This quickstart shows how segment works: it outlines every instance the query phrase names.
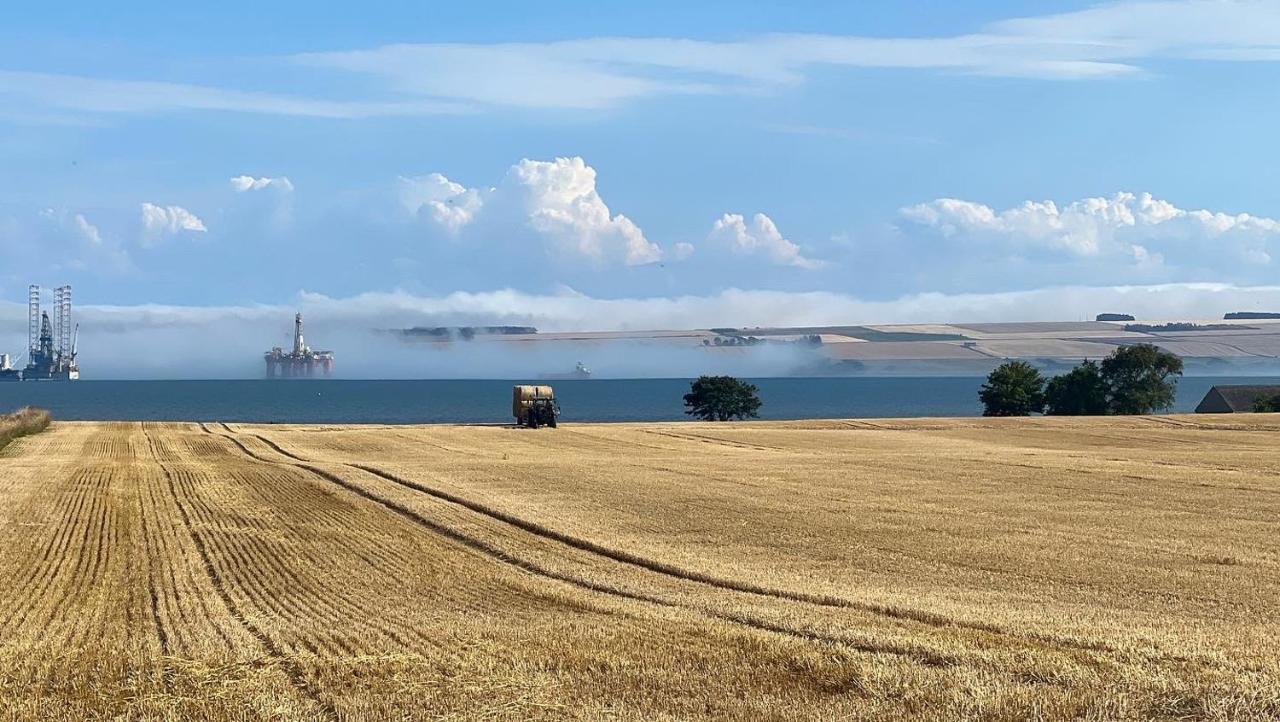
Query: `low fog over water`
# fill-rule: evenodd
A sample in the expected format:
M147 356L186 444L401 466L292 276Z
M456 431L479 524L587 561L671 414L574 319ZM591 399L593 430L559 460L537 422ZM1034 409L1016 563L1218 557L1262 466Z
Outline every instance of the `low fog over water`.
M713 295L610 299L594 298L567 291L542 296L509 290L427 297L401 293L366 294L341 300L303 292L292 304L225 306L103 305L88 303L76 306L81 368L85 379L259 378L263 375L262 353L274 346L291 347L293 312L305 314L307 342L312 348L336 352L335 374L342 378L530 378L541 374L568 373L581 360L600 377L684 377L708 372L746 376L777 376L811 369L815 357L804 349L772 344L749 349L705 350L694 341L590 343L563 342L513 343L480 339L439 344L404 339L387 331L414 327L511 325L536 327L539 331L642 330L726 327L1087 320L1100 311L1120 311L1151 320L1215 319L1227 311L1280 309L1280 287L1239 287L1226 284L1172 284L1155 286L1093 288L1075 287L989 294L923 294L885 300L863 300L845 294L728 290ZM26 305L0 301L0 353L10 353L19 363L26 347Z

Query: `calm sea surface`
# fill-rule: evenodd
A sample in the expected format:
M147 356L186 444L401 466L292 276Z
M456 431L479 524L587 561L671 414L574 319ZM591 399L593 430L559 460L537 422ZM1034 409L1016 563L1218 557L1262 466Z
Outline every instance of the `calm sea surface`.
M0 383L0 412L28 404L47 408L63 420L159 420L328 423L419 423L438 422L481 423L510 421L511 380L441 380L395 381L318 380L246 381L84 381L73 383ZM778 378L753 380L764 403L760 418L783 419L846 417L979 416L981 409L976 396L981 378L894 378ZM682 397L689 387L688 379L645 379L641 380L563 380L554 382L566 421L684 420ZM1280 383L1278 378L1187 377L1180 381L1175 411L1190 412L1212 384L1219 383Z

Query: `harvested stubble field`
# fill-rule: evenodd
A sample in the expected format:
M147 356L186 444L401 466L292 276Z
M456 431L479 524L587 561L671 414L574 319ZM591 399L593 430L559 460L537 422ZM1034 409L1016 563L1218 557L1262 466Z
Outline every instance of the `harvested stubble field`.
M55 423L48 432L16 440L0 457L0 719L801 719L920 718L1267 719L1280 717L1280 418L1238 417L586 425L539 431L486 427L374 427Z

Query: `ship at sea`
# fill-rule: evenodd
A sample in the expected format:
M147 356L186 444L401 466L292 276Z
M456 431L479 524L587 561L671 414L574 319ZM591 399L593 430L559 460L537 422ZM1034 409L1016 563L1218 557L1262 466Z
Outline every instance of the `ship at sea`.
M564 373L541 374L539 378L543 380L586 380L592 378L592 372L582 361L577 362L573 371Z

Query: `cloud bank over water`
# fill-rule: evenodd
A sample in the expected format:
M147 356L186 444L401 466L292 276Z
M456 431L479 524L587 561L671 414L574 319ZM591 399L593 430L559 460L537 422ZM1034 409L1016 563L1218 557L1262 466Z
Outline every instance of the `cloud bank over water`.
M565 369L585 354L588 362L607 362L618 375L659 376L721 371L749 374L786 373L793 358L765 353L728 361L713 359L700 349L676 350L661 344L633 344L614 354L594 346L546 344L530 350L489 342L459 342L443 347L405 343L383 330L416 326L515 325L538 327L539 331L688 329L727 326L781 326L1092 319L1098 312L1126 312L1143 319L1187 320L1220 318L1224 312L1243 310L1280 311L1280 286L1239 286L1209 283L1103 287L1076 286L990 294L916 294L893 299L869 300L831 292L791 292L731 289L717 294L607 299L572 293L537 295L512 290L427 296L404 293L369 293L343 299L304 292L290 305L184 306L146 305L124 306L86 305L78 308L83 362L87 378L255 378L261 374L261 351L289 343L293 311L305 313L309 343L338 353L340 374L349 378L525 377ZM0 325L13 331L0 336L0 351L18 355L25 346L25 305L0 303Z

